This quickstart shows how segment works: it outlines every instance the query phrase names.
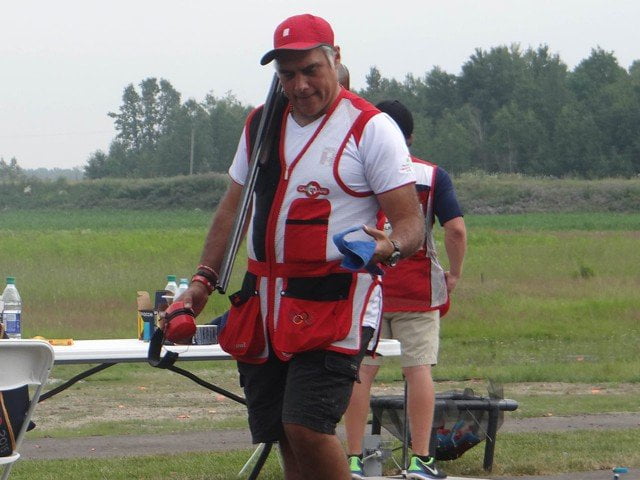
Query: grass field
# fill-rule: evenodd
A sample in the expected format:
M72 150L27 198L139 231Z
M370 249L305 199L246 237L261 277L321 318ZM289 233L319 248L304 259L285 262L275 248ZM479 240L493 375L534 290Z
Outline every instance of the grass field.
M557 393L534 390L516 398L521 406L514 415L530 416L622 411L640 411L636 387L640 380L640 214L526 214L493 216L468 216L469 246L463 279L458 286L449 315L443 320L440 361L433 374L440 385L484 385L489 379L503 384L510 398L509 385L527 382L569 382L606 389L616 394L594 396L587 387L559 402ZM135 297L138 290L154 291L164 286L166 275L190 276L198 260L211 213L199 211L151 212L0 212L0 276L14 275L23 298L24 336L87 338L134 337L136 329ZM33 434L73 434L78 425L82 432L122 433L133 427L153 432L157 425L128 419L77 418L92 390L105 392L104 404L148 401L151 392L176 387L161 380L166 372L149 372L146 366L130 365L107 371L87 380L78 398L78 410L62 408L58 411L61 422L53 427L41 426ZM505 435L496 453L496 473L533 473L562 439ZM205 478L197 474L212 460L194 455L161 461L163 471L183 470L176 465L197 462L189 475L154 476L151 458L140 462L142 470L131 477L117 469L133 469L129 461L118 467L112 462L89 462L91 471L109 470L114 476L93 475L82 478ZM42 473L64 463L66 469L74 462L26 462L15 469L15 478L59 478ZM549 465L552 470L591 468L586 452L598 439L576 442L576 457ZM199 320L203 322L227 309L227 298L215 295ZM379 383L400 382L400 371L392 361L379 374ZM232 365L216 365L211 375L224 376L229 385L238 385ZM518 448L539 448L541 461L516 454ZM605 452L598 461L619 463L620 451ZM190 423L175 420L164 425L165 430L190 428ZM149 382L142 391L137 373L146 367ZM234 289L245 260L240 255L230 292ZM466 454L450 473L468 471ZM74 372L76 367L56 367L55 374L63 377ZM633 385L632 393L626 388L615 389L620 385ZM223 426L212 421L199 426ZM616 434L619 441L632 433ZM198 365L197 370L204 371L212 367Z
M574 433L559 433L543 435L517 434L502 435L496 452L494 469L491 475L517 475L550 474L560 471L584 471L603 470L601 479L609 478L610 465L628 465L640 462L640 454L637 449L637 432L634 428L615 432L615 440L610 432L591 432L589 441L583 441L582 437ZM227 480L238 478L237 473L251 453L250 449L235 452L215 453L194 453L179 455L152 456L124 459L117 461L92 459L19 462L11 478L20 479L59 480L63 471L65 480L103 479L108 480ZM489 478L488 474L482 471L482 449L475 447L455 462L446 462L447 474L454 476L468 476L476 478ZM261 480L282 480L282 473L275 454L271 454L260 475ZM600 447L599 456L594 456L592 446L595 442Z
M500 382L525 381L640 381L640 358L637 341L640 337L639 268L640 214L533 214L529 215L469 217L469 245L464 278L454 296L451 313L443 320L442 353L436 375L440 379L492 378ZM72 213L56 212L0 213L0 275L14 275L23 298L24 336L84 338L134 337L136 328L135 291L162 289L167 274L189 277L197 263L210 215L205 212L97 212L77 211ZM200 320L207 320L227 309L226 298L215 294ZM244 256L240 254L230 290L231 294L244 264Z

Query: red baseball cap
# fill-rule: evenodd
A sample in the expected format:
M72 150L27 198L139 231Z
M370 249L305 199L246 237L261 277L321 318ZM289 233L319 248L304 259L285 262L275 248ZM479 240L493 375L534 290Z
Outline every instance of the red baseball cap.
M290 17L283 21L276 29L274 33L274 48L265 54L262 58L260 64L265 65L272 61L280 50L309 50L324 45L334 47L334 33L329 23L322 18L308 14L303 14Z

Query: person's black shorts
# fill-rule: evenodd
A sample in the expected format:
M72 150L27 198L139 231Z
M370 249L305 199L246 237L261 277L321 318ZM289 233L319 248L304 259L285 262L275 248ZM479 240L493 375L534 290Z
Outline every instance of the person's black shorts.
M244 390L247 403L250 429L254 443L268 443L277 441L284 437L283 423L290 423L304 426L320 433L335 434L335 429L347 408L354 382L357 378L359 366L373 333L373 329L365 326L362 333L362 347L360 353L355 355L347 355L330 351L311 351L297 354L288 362L283 362L272 354L264 364L257 365L238 362L238 370L240 374L240 383Z

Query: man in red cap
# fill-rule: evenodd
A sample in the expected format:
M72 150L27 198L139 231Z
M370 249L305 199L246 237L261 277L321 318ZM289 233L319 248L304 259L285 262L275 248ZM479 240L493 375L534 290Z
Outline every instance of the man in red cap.
M263 66L273 60L287 103L279 114L268 161L260 168L253 193L251 216L247 232L248 266L241 290L230 297L233 303L219 337L221 346L236 358L247 403L252 439L256 443L278 442L283 453L286 480L350 480L345 452L334 431L347 407L361 360L367 348L374 349L381 312L381 284L377 264L395 264L400 257L410 256L421 246L424 230L409 154L404 139L393 122L369 103L339 85L337 69L341 56L331 27L324 19L307 14L289 17L276 28L272 49L261 58ZM251 149L262 108L257 109L248 117L229 174L232 180L218 207L204 247L197 273L181 299L199 314L213 290L246 179ZM354 226L360 227L350 234L350 245L359 245L368 256L363 269L343 262L341 237ZM382 210L394 228L391 236L374 227Z

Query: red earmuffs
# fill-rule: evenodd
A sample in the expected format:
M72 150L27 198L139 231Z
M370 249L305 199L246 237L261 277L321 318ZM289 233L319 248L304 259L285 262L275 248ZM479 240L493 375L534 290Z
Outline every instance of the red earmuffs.
M193 310L185 307L183 302L178 301L171 304L165 312L164 324L163 331L165 339L171 342L179 344L191 343L191 339L196 333L195 315Z

